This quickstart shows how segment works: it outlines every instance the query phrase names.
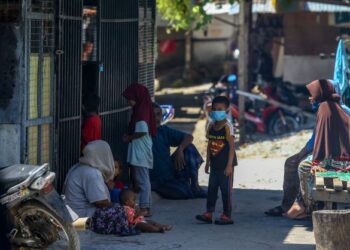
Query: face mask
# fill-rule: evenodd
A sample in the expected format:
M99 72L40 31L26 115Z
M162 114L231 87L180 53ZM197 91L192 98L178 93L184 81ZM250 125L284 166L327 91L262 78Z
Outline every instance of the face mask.
M210 114L211 119L215 122L221 121L225 119L226 119L226 111L211 111Z
M312 109L313 111L317 111L320 105L320 103L319 102L316 102L312 103Z

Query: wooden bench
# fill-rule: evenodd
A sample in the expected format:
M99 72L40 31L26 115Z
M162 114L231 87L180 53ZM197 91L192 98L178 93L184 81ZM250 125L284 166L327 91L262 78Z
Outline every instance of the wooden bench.
M339 203L350 203L350 181L343 181L337 178L331 177L315 177L315 185L312 191L312 196L314 201L321 201L325 202L325 209L332 209L335 207L332 205Z

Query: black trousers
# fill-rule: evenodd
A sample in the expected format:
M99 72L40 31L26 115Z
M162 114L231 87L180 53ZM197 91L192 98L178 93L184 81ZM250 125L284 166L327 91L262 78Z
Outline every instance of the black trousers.
M219 187L221 192L223 205L223 212L226 216L231 217L232 207L232 192L233 178L233 174L230 176L225 176L223 168L222 170L213 168L212 167L210 171L209 182L207 202L207 212L214 212L215 210L216 203Z
M283 194L282 207L284 211L288 211L294 202L299 192L300 188L300 184L298 172L298 168L299 164L313 151L308 150L306 146L301 150L301 151L294 155L290 157L285 161L284 170Z

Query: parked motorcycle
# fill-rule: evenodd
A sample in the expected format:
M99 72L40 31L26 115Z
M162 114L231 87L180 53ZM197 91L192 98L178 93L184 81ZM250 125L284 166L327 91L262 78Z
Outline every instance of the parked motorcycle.
M161 125L167 124L169 122L174 118L175 114L175 110L173 106L168 104L166 105L160 105L162 112L162 120Z
M252 133L256 132L263 133L268 133L272 135L279 135L298 130L304 121L302 116L288 112L279 107L267 104L264 102L253 100L246 100L246 109L244 114L246 122L246 129L248 133ZM203 111L208 122L210 120L209 113L211 110L211 103L214 97L220 95L224 95L230 99L231 105L227 118L236 124L239 118L238 100L237 89L237 78L228 75L221 78L218 83L206 92L203 97ZM268 86L262 93L268 97L276 100L281 99L280 101L293 105L296 97L291 95L285 88L273 88L272 86ZM230 82L226 80L226 84L222 84L222 79L228 79L230 76L233 81ZM260 89L259 84L257 89Z
M63 198L59 196L52 184L56 174L50 171L47 163L41 166L23 165L19 164L10 166L0 169L0 181L1 185L0 196L0 203L7 208L7 216L11 226L10 232L8 236L11 244L19 247L44 249L50 247L62 249L69 249L73 250L80 249L80 244L78 235L71 223L79 217L64 203Z

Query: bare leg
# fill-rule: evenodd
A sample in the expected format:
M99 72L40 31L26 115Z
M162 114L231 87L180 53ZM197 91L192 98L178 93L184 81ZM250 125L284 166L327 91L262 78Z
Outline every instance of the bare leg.
M137 223L136 225L136 229L140 230L141 232L150 233L164 233L164 229L163 228L152 224L148 222L144 223L146 222L140 222L142 223Z
M156 227L162 228L164 231L170 231L172 229L172 225L166 224L164 225L151 220L147 220L147 224L148 223Z

